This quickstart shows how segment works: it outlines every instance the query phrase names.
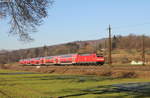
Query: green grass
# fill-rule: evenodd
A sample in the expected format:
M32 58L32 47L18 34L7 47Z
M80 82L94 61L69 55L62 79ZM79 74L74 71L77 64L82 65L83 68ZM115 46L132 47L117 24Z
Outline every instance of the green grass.
M6 70L0 69L0 73L3 73L12 72L10 73L15 72L19 72L17 71Z
M137 98L145 97L149 96L149 88L145 89L144 93L140 92L122 91L116 90L116 87L112 86L112 84L116 84L132 82L150 82L150 79L118 79L106 77L93 76L77 75L66 75L46 74L20 74L12 75L8 74L10 75L0 75L0 98L10 98L8 97L15 98L42 98L59 97L61 96L67 98L114 98ZM0 70L0 73L14 73L17 71L4 70Z

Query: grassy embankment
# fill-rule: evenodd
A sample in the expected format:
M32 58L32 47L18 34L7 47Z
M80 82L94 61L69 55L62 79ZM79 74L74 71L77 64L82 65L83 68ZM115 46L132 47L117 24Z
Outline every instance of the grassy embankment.
M108 97L114 98L118 97L119 98L127 97L129 98L133 97L137 98L142 96L142 97L146 96L150 96L150 94L147 92L146 94L146 91L149 91L150 89L145 89L144 93L140 92L122 91L117 90L116 87L113 87L112 84L116 84L132 82L150 82L150 78L149 80L145 79L118 79L106 77L93 76L77 75L62 75L38 74L15 74L11 75L10 73L21 73L17 71L4 70L0 70L0 97L3 98L10 98L8 97L15 98L41 98L59 97L61 96L66 98L66 97L70 98L71 97L78 98L76 97L85 98L93 98L97 97L102 98L110 98ZM8 73L10 74L5 74Z

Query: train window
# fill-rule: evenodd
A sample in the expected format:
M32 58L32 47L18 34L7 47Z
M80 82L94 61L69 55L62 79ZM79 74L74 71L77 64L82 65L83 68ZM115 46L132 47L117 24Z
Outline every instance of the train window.
M72 55L63 55L60 57L72 57Z
M102 56L104 55L101 54L97 55L97 57L104 57Z
M41 58L35 58L35 60L39 60Z
M90 56L92 54L79 54L82 56Z
M44 57L47 59L52 59L54 57L50 56L48 57Z
M22 59L18 61L20 61L20 62L24 60Z
M66 56L64 57L73 57L70 55Z
M76 54L66 54L64 55L60 55L58 56L64 58L69 57L73 57L74 55L78 55Z

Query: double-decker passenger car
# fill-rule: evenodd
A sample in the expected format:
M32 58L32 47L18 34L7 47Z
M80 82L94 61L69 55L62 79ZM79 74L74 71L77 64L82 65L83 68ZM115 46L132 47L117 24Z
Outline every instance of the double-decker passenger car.
M63 55L51 56L42 57L34 58L27 59L23 59L19 61L20 64L29 65L50 65L54 64L57 65L55 64L59 65L63 65L68 64L72 65L76 65L80 64L78 65L89 64L95 64L99 65L97 64L103 65L105 61L104 57L102 56L97 55L94 53L92 54L67 54Z
M73 64L77 62L75 60L77 59L77 55L79 54L68 54L64 55L60 55L57 57L58 61L58 64Z

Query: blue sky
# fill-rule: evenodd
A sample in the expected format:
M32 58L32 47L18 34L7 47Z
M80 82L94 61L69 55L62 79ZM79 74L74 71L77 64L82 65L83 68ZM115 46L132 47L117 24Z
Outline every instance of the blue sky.
M115 35L127 35L131 33L140 35L143 34L150 35L150 28L149 30L150 22L150 11L149 13L150 8L149 3L150 5L150 0L55 0L54 6L49 9L49 14L48 18L44 21L43 25L38 28L38 32L32 34L32 36L35 40L34 42L25 44L21 42L18 41L16 36L10 36L7 34L8 30L8 25L6 20L0 20L0 49L19 49L36 47L40 47L46 45L52 45L69 42L71 41L84 40L91 40L103 38L108 36L107 29L109 24L111 24L112 28L112 34Z

